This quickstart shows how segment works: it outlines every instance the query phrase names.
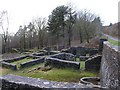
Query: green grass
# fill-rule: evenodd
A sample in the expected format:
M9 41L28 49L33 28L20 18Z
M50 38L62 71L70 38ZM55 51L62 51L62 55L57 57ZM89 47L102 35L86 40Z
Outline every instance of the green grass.
M16 74L20 75L24 73L22 72L26 72L34 68L36 68L40 66L43 66L43 64L37 64L35 65L34 65L30 67L24 68L20 70L15 71L10 69L5 68L1 68L3 69L0 74L3 75L10 74L14 74L18 75Z
M120 46L120 42L106 37L104 36L99 37L101 38L108 39L108 42L114 45L119 46Z
M96 74L92 72L80 71L76 71L71 69L65 68L67 69L57 69L55 68L49 71L45 72L38 70L36 70L33 74L33 72L26 74L22 74L23 76L27 76L36 78L40 78L54 81L58 81L71 82L79 82L80 78L87 76L87 77L90 76L96 76Z
M16 64L18 69L20 68L20 64L34 59L31 58L26 58L18 61L12 62L12 64Z
M80 61L79 57L78 59L77 57L76 60L78 62L80 62L80 69L84 70L85 68L85 61Z
M13 74L23 76L36 78L40 78L54 81L58 81L69 82L79 82L80 78L85 77L89 77L98 76L98 73L94 72L90 72L81 70L75 70L68 68L60 69L54 68L48 71L46 71L36 70L28 73L28 71L34 69L32 68L36 68L40 66L42 66L45 64L36 64L38 65L33 65L33 66L22 69L17 71L13 71L8 69L4 69L3 67L3 70L2 75L9 74Z
M85 69L85 61L80 61L80 69Z
M108 41L112 44L118 46L120 46L120 42L118 41L113 40L109 38Z

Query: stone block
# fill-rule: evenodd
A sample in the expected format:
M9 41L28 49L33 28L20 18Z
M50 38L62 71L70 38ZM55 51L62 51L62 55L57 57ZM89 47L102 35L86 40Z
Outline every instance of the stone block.
M85 61L85 70L92 71L98 71L99 73L101 62L101 57L103 56L99 55L97 55L93 56L93 57L88 59L88 60Z
M101 80L101 86L104 87L111 88L111 90L120 90L119 86L120 88L120 58L119 60L120 56L120 53L118 49L114 48L115 47L108 42L104 42L102 55L101 68L100 74Z
M13 70L17 70L17 68L15 64L13 64L6 62L3 61L1 64L2 64L2 67L8 68Z
M42 58L34 59L34 60L23 63L20 64L20 67L23 68L31 66L36 64L43 63L44 62L44 58L46 57L40 57Z
M48 65L58 68L72 68L76 70L79 70L80 68L80 63L78 62L73 61L61 60L62 59L48 57L48 59L47 57L45 61L46 65Z
M23 56L22 56L14 58L4 60L2 61L10 63L13 62L18 61L27 57L29 57L29 55L25 55Z

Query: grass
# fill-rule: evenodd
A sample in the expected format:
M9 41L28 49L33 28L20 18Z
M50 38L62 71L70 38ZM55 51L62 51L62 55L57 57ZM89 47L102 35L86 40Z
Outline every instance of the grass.
M120 46L120 42L118 41L113 40L109 38L108 41L112 44L118 46Z
M32 68L36 68L40 66L42 66L45 64L36 64L38 65L34 65L30 67L24 68L21 70L15 71L11 71L13 70L3 68L2 73L2 75L11 74L13 74L23 76L36 78L40 78L54 81L58 81L69 82L79 82L80 78L85 77L89 77L98 76L98 73L94 72L90 72L81 70L75 70L68 68L60 69L54 68L48 71L35 70L31 72L28 73L28 71L34 69ZM82 68L84 65L83 63L83 65Z
M85 61L80 61L80 69L83 69L81 70L85 69Z
M46 72L41 71L37 70L33 73L33 72L23 75L26 76L37 78L40 78L54 81L58 81L71 82L79 82L80 78L87 76L96 76L96 74L92 72L78 71L76 71L71 69L65 68L67 69L57 69L55 68L51 70Z
M120 42L106 37L104 36L99 37L101 38L108 39L109 43L114 44L112 45L120 46Z
M85 68L85 61L80 61L79 57L78 59L77 57L76 60L78 62L80 62L80 69L84 70Z

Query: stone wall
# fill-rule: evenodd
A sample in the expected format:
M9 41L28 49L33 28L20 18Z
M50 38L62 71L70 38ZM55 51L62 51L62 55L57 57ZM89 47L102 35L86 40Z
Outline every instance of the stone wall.
M119 60L120 55L120 51L117 51L119 50L114 47L116 46L112 46L109 42L104 42L103 50L102 54L101 69L101 76L100 74L101 80L101 86L109 88L115 88L117 89L115 90L120 90L120 67L119 69L120 65L120 58ZM118 88L119 86L119 89Z
M13 70L17 70L17 66L14 64L6 62L1 62L2 66L3 67L8 68Z
M56 68L74 68L72 69L79 70L80 68L80 63L78 62L73 61L61 60L62 59L48 57L48 59L47 57L45 62L47 66L48 65L49 65Z
M25 56L21 56L14 58L4 60L2 61L10 63L13 62L18 61L27 57L29 57L29 55L23 55Z
M68 49L63 49L62 52L71 53L77 56L86 56L86 54L89 54L90 56L98 53L100 51L97 49L93 48L79 47L72 47Z
M1 83L0 84L2 84L2 90L102 90L97 88L95 88L94 89L92 85L87 85L89 86L79 83L74 83L62 82L50 81L42 79L34 78L19 76L14 75L10 74L6 75L2 77L0 77L0 82L3 82Z
M88 59L88 60L85 61L85 70L92 71L98 71L99 73L101 62L101 57L103 56L99 55L97 55L93 56L93 57Z
M79 57L80 61L85 61L89 58L93 57L91 56L79 56L78 59Z
M44 58L46 57L40 57L42 58L35 59L31 61L25 62L20 64L20 68L24 68L30 66L37 64L42 63L44 62Z
M55 58L62 59L63 60L74 61L75 60L75 56L73 54L69 53L60 53L58 54L50 55L50 57Z

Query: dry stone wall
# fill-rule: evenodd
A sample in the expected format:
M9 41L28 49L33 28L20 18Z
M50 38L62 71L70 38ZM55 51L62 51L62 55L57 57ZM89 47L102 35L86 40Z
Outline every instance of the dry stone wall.
M17 70L17 66L14 64L13 64L6 62L1 62L2 66L3 67L8 68L13 70Z
M108 42L104 42L103 50L102 54L101 69L101 76L100 74L101 80L101 86L109 88L115 88L110 90L112 90L117 89L115 90L120 90L120 58L119 60L120 56L120 51L117 49L113 47L115 46L113 46L109 43Z
M85 70L92 71L98 71L99 73L101 62L101 57L103 56L99 55L97 55L93 56L93 57L86 60L85 63Z
M0 86L2 86L2 90L102 90L97 88L93 88L93 86L91 85L84 85L80 83L74 83L62 82L50 81L42 79L34 78L19 76L13 75L11 74L7 74L9 75L6 75L2 77L0 77L0 82L2 82Z
M62 59L63 60L74 61L75 60L75 56L73 54L69 53L60 53L58 54L50 55L50 57L55 58Z
M93 48L79 47L72 47L68 49L67 49L64 50L63 48L62 52L71 53L77 56L86 56L86 54L87 54L91 55L89 56L97 54L99 51L97 48Z
M37 64L42 63L44 62L44 58L46 57L40 57L42 58L35 59L24 63L20 64L21 68L23 68Z
M18 61L27 57L29 57L29 55L26 55L18 57L5 60L2 61L10 63L13 62Z
M46 65L48 65L58 68L72 68L76 70L79 70L80 68L80 63L79 62L71 61L63 60L55 58L48 57L47 59L46 57Z

